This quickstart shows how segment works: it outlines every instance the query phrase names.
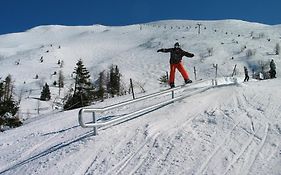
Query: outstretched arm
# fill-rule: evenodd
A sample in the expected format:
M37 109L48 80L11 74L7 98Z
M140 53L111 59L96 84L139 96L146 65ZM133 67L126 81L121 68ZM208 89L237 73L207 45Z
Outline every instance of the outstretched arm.
M156 51L159 52L165 52L163 53L171 52L172 49L171 48L167 49L163 48Z
M194 55L195 54L191 53L184 51L184 55L187 57L194 57Z

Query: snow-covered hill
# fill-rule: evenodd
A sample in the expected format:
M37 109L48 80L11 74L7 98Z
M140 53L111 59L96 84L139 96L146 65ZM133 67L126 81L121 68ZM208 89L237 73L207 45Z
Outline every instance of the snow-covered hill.
M15 83L16 93L22 96L20 111L25 124L21 127L0 133L0 174L274 174L279 175L281 171L281 118L280 88L281 82L279 78L261 81L251 80L247 83L242 83L243 75L243 65L255 70L272 59L276 61L278 78L280 71L280 55L274 55L276 44L280 43L281 26L272 26L235 20L209 21L187 21L173 20L171 21L160 21L146 24L116 27L112 27L97 25L80 27L60 26L40 26L22 33L9 34L0 36L0 77L4 78L10 73ZM218 64L218 78L224 81L232 74L234 65L237 65L238 85L219 87L202 92L143 116L116 126L100 130L98 136L92 136L92 130L79 127L77 120L78 110L60 112L54 108L54 101L64 96L73 83L71 76L76 63L81 57L95 82L99 73L113 64L118 65L125 84L129 84L129 78L133 79L135 84L141 84L148 94L165 88L157 80L169 70L169 55L155 52L160 48L173 47L174 42L180 42L183 49L195 54L194 58L184 58L184 65L188 70L190 77L194 80L193 67L197 69L197 79L209 80L215 77L214 64ZM52 73L62 70L66 78L66 87L59 98L57 87L51 87L52 101L44 103L36 100L40 95L42 82L52 84L58 77ZM103 106L130 99L130 95L107 100L92 106ZM149 104L146 102L130 107L119 109L113 113L123 114L129 111ZM178 72L175 83L179 85L184 82ZM58 60L63 60L65 64L62 68L57 64ZM37 114L38 104L43 109ZM140 90L137 89L137 96L141 96ZM247 56L249 50L254 54ZM35 75L39 75L39 79L34 79ZM44 61L40 62L42 56Z

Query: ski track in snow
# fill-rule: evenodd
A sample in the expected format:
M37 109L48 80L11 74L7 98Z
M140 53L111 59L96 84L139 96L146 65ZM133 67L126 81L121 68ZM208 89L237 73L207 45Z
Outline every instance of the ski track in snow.
M206 160L206 162L204 162L199 170L196 174L200 175L201 174L205 174L206 168L211 160L212 160L219 150L222 149L222 148L226 143L231 136L231 134L236 127L237 127L239 123L235 124L233 128L231 130L225 137L225 138L222 142L211 154Z
M76 137L64 140L60 140L57 144L58 138L56 137L60 137L61 139L61 135L55 135L49 138L40 144L36 145L32 145L32 147L21 155L21 159L19 159L15 162L12 162L11 165L9 165L1 170L0 169L0 173L2 173L15 169L32 162L43 157L47 156L52 153L57 151L65 147L67 147L74 143L82 140L88 137L93 134L90 132L88 132L81 135L77 136ZM38 153L33 154L33 150L34 152L35 150L42 145L44 149L45 147L45 150ZM54 140L55 140L54 144L48 145L51 143L54 143L49 141ZM50 143L46 146L43 146L43 145L47 143ZM82 144L83 144L83 142L79 143Z
M170 127L163 132L162 130L161 134L157 133L151 138L150 136L148 140L146 138L146 141L137 151L131 154L126 157L116 165L115 165L113 169L109 170L110 171L106 173L108 174L137 174L137 172L147 159L147 158L152 150L155 146L157 142L157 138L160 139L161 135L165 135L167 134L172 136L171 137L175 136L176 135L175 127ZM177 129L183 128L185 127L192 122L192 120L196 118L197 116L196 114L195 116L190 118L182 124L176 126ZM174 146L172 144L168 149L167 153L165 153L165 158L163 158L162 162L165 162L170 153ZM135 161L139 161L138 163L134 164L131 163ZM171 144L172 140L168 140ZM169 133L174 133L172 135Z
M146 156L148 151L145 151L145 149L153 146L153 144L157 138L159 134L157 134L150 139L146 140L146 142L137 149L136 152L134 152L128 155L124 158L116 165L115 165L113 169L109 170L106 174L120 174L128 165L133 159L137 158L141 159L142 156ZM140 164L138 164L134 169L136 169L142 165ZM131 174L133 174L133 172L128 173Z
M249 174L249 173L259 154L264 146L266 139L268 135L269 125L267 117L263 115L263 114L259 109L253 108L249 101L247 101L244 94L243 96L239 95L238 96L239 105L238 108L247 113L250 108L251 112L255 111L261 118L258 119L261 121L257 121L257 119L253 120L252 116L251 119L251 126L252 132L249 140L244 145L241 149L239 153L233 158L231 162L227 167L224 173L222 174L228 174L228 172L235 168L235 164L239 162L240 161L244 161L241 168L239 165L237 168L239 170L238 174ZM259 143L254 143L254 137L255 139L256 135L254 128L254 123L259 123L257 122L262 122L263 124L262 123L264 130L263 139L255 141ZM269 99L268 102L270 101Z
M261 142L256 150L254 154L254 157L250 162L243 170L244 171L239 173L243 174L241 173L245 174L249 174L250 170L251 170L252 166L256 160L257 157L264 145L266 141L266 139L268 135L269 124L266 124L265 132L264 137L263 137Z

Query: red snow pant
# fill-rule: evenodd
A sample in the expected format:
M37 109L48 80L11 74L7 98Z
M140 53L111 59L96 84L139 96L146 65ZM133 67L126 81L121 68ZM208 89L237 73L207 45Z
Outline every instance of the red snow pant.
M169 84L173 84L175 79L175 70L178 69L182 76L183 76L184 80L188 80L189 78L188 74L184 68L182 62L175 64L170 64L170 73Z

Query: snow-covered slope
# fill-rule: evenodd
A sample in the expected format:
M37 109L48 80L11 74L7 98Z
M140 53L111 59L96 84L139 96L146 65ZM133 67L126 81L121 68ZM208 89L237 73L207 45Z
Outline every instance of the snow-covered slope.
M276 44L280 42L280 26L271 26L235 20L209 21L162 21L145 24L119 27L111 27L98 25L81 27L51 26L40 26L24 32L0 36L0 77L4 78L10 73L15 81L17 95L22 92L21 115L25 120L24 126L0 133L0 174L274 174L279 175L281 171L281 127L280 78L260 81L251 80L247 83L242 83L243 73L243 66L248 66L250 70L274 58L277 65L277 78L280 71L280 55L273 55ZM156 49L172 47L175 42L180 42L183 49L195 54L195 58L184 58L184 64L194 81L193 67L196 67L198 79L212 79L215 75L214 64L218 64L218 76L223 83L226 77L231 75L235 64L237 64L237 72L238 84L215 88L196 94L138 118L112 127L100 130L98 136L92 136L92 130L79 127L77 120L78 110L59 112L52 108L54 99L58 99L58 89L51 87L52 101L40 104L46 110L37 115L36 110L39 102L31 97L39 97L41 91L40 86L44 81L50 84L57 79L57 75L52 75L54 71L62 70L66 78L66 93L72 82L71 74L78 59L82 59L90 72L93 80L97 79L98 73L113 64L118 65L123 76L123 80L126 84L131 77L136 84L142 84L148 94L164 88L159 83L158 79L169 70L169 54L156 53ZM124 96L98 103L92 106L103 106L130 99L132 96ZM104 115L122 114L149 104L145 102ZM245 56L248 48L256 53L251 57ZM184 82L177 72L176 83L178 85ZM57 63L58 59L65 61L62 69ZM40 80L33 79L37 73ZM198 23L202 25L198 34ZM45 61L40 63L41 56ZM212 50L210 55L207 50Z

